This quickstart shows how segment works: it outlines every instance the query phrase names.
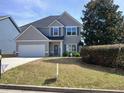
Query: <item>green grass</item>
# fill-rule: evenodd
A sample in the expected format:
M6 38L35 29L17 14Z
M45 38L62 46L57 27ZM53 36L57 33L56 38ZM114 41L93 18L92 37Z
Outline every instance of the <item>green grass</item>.
M10 84L16 84L37 85L48 86L67 87L88 88L113 89L124 89L124 71L118 70L119 71L115 71L115 69L98 66L83 63L80 58L67 58L49 59L45 58L44 60L40 60L20 66L4 73L1 80L0 81L1 83ZM59 63L59 77L57 81L56 82L52 82L49 84L44 84L45 80L55 77L56 69L56 63Z

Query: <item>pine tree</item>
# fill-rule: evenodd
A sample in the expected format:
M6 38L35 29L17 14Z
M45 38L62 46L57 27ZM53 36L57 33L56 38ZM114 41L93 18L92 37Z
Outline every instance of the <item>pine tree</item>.
M112 0L92 0L86 5L85 6L85 10L83 12L84 16L81 18L83 23L83 29L82 36L84 39L85 44L88 45L96 45L109 44L118 43L122 42L122 38L124 35L124 17L122 16L122 12L120 11L118 11L119 6L114 4L114 1Z

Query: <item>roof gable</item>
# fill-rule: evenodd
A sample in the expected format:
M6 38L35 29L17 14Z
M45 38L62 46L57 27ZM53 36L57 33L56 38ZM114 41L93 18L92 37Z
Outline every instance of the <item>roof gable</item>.
M57 20L53 21L53 22L48 25L50 26L62 26L63 28L64 25L58 21Z
M49 40L47 37L42 34L39 30L34 27L34 26L31 25L17 37L16 40Z

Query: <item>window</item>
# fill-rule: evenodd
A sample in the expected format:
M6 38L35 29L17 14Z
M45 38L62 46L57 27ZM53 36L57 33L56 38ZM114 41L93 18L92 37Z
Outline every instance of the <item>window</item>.
M72 45L72 51L76 51L76 45Z
M72 51L71 45L68 45L68 50L69 52Z
M59 36L59 27L53 27L53 36Z
M76 35L77 29L78 28L73 27L72 30L72 35Z
M67 35L71 35L71 28L67 28Z
M67 46L66 44L66 49L68 52L77 51L76 47L77 49L77 45L75 44L68 44Z
M66 29L67 35L76 35L77 33L77 27L67 27Z

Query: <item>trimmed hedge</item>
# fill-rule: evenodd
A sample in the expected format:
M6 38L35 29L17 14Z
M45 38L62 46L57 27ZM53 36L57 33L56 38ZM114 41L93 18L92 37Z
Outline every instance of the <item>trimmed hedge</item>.
M116 45L106 45L90 46L85 46L81 49L81 53L82 61L87 63L99 65L111 67L115 67L124 68L124 44L120 44L120 45L118 44L114 44Z

